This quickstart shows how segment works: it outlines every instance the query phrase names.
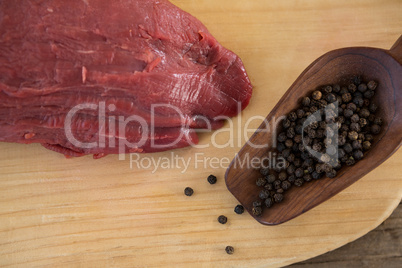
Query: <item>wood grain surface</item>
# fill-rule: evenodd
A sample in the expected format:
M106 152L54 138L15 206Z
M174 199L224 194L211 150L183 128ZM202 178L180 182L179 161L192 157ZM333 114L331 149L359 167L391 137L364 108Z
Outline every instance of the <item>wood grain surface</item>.
M402 261L402 202L400 204L390 217L378 227L363 237L340 248L312 259L289 266L289 268L336 268L340 267L357 268L363 267L368 268L386 267L389 268L400 268Z
M125 160L119 160L117 156L110 156L96 161L89 157L68 160L37 145L0 144L0 267L212 267L279 267L311 258L344 245L360 237L376 227L388 217L400 202L402 194L402 152L398 151L382 165L348 188L326 202L299 217L280 226L263 226L247 214L237 215L232 211L237 201L226 188L223 177L229 162L248 138L236 131L231 138L228 132L206 133L201 136L201 144L210 145L215 141L222 145L228 141L233 141L233 146L226 148L211 147L203 149L189 148L151 155L133 156L131 168L129 155ZM328 51L342 47L367 46L389 49L402 32L402 2L398 0L388 1L304 1L176 0L172 2L200 19L222 44L234 51L242 58L255 87L250 105L234 122L234 128L242 130L252 116L258 115L264 118L299 75L312 61ZM157 160L166 157L167 165L153 172L152 160ZM217 185L209 185L205 178L211 173L219 176ZM173 165L176 159L190 160L190 167L184 172L183 165ZM196 191L192 197L184 196L183 191L188 185ZM218 224L217 217L222 214L229 217L227 225ZM224 248L230 244L236 249L233 255L226 254ZM255 120L249 123L249 128L257 128L262 121ZM147 168L138 168L136 164L142 161ZM215 163L214 156L221 160L221 166Z

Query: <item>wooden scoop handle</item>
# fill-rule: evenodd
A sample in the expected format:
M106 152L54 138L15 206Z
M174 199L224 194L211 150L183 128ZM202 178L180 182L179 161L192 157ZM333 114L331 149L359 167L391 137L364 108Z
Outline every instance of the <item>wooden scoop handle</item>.
M392 47L389 52L390 55L395 59L402 65L402 34Z

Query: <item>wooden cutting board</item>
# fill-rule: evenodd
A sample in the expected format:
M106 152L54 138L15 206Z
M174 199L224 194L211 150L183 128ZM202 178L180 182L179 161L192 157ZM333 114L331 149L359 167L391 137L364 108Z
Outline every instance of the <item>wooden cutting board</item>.
M175 0L171 1L203 21L220 42L241 56L255 87L250 106L235 120L232 140L228 131L202 135L201 143L207 145L215 141L221 145L233 140L233 147L220 149L211 147L204 149L189 148L163 153L119 160L117 156L110 156L96 161L89 157L68 160L37 145L0 144L0 266L29 267L38 266L61 267L270 267L283 266L313 257L341 246L369 232L387 218L402 199L402 151L398 152L381 166L340 194L305 214L283 225L272 227L260 225L247 214L237 215L232 211L237 202L226 189L223 176L228 163L246 140L242 132L244 125L256 128L261 121L246 122L254 115L265 117L296 78L312 61L329 50L350 46L371 46L389 49L400 35L402 28L402 2L398 0L390 1L305 1ZM209 185L205 178L210 174L217 174L217 185ZM184 196L183 191L189 185L196 191L192 197ZM218 224L217 217L222 214L229 217L227 225ZM154 173L152 160L166 163ZM236 249L233 255L226 254L224 248L230 244ZM181 160L191 161L185 173Z

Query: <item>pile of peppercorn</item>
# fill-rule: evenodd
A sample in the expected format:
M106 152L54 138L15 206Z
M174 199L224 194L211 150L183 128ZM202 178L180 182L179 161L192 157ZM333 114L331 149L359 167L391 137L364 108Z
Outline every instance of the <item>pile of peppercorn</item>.
M364 84L360 77L353 77L351 83L345 87L338 85L327 85L313 92L311 96L302 98L299 108L289 113L282 122L282 129L277 138L277 145L278 157L285 158L285 168L260 168L261 176L256 182L257 186L261 188L258 201L253 202L253 214L257 216L261 215L264 207L268 208L284 200L284 193L294 185L300 187L305 183L325 177L334 178L343 165L351 166L364 157L365 152L369 150L375 135L381 132L382 119L376 116L377 105L372 102L377 86L375 80ZM325 120L320 121L317 115L321 115ZM314 155L307 148L319 153Z

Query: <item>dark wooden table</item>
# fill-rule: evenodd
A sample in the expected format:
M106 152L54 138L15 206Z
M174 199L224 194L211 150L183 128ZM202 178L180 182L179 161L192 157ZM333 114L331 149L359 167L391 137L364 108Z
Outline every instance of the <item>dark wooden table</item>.
M387 220L374 230L359 239L333 251L309 260L292 265L287 267L296 268L309 268L313 267L326 268L334 268L343 267L352 268L371 267L375 268L379 267L392 268L402 267L402 201L399 206Z

